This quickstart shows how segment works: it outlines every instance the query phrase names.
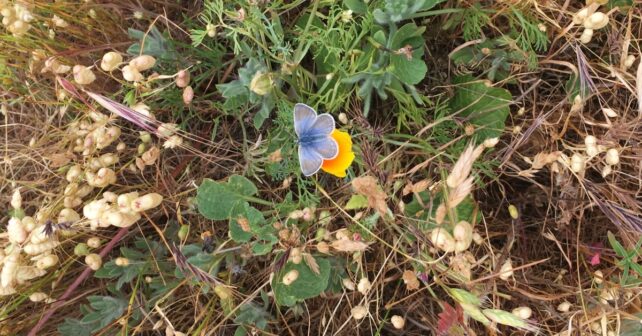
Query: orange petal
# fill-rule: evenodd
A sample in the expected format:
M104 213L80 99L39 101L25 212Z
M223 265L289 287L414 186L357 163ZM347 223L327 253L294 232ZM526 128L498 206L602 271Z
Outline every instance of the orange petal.
M338 177L345 177L347 168L351 165L355 157L355 155L352 149L352 141L350 135L346 132L335 129L331 135L334 138L338 145L339 151L337 157L331 160L324 160L321 170Z

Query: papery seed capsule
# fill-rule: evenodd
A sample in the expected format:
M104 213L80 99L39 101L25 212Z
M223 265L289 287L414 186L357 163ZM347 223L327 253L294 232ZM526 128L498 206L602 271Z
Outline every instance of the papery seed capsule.
M75 82L81 85L87 85L93 82L96 78L92 71L87 67L85 66L79 65L75 65L73 68L73 73Z
M522 307L518 307L512 310L512 314L513 314L524 320L525 320L529 319L532 315L532 311L531 308L524 306L520 306Z
M177 87L182 88L184 88L188 86L190 81L190 73L189 71L185 69L186 70L181 70L177 73L176 82Z
M372 285L368 278L367 277L362 277L357 285L357 289L361 294L366 295L370 290L372 286Z
M93 253L88 255L85 258L85 262L93 271L99 270L102 264L102 258L97 254Z
M163 196L157 193L152 193L136 198L131 201L131 210L138 212L145 211L156 207L161 204L162 200L163 200Z
M455 249L455 241L451 234L443 228L435 228L431 233L431 240L434 245L438 248L445 252L453 252Z
M66 175L66 180L69 182L74 182L82 173L82 169L80 165L78 164L75 165L69 168Z
M127 258L121 257L117 257L114 262L118 266L124 267L129 265L129 259Z
M147 70L151 68L155 65L156 61L157 60L153 57L148 55L142 55L133 59L129 62L129 66L130 66L141 72Z
M32 279L40 277L47 273L45 272L47 271L31 266L19 266L15 276L16 280L19 284L21 284Z
M557 310L564 313L569 311L572 305L570 302L566 301L564 301L557 306Z
M0 287L11 287L15 281L16 272L17 272L19 264L19 260L20 252L18 248L14 248L14 250L4 258L3 263L4 264L0 273Z
M351 315L355 320L359 320L364 318L368 313L368 311L366 307L362 305L357 305L351 309Z
M42 292L33 292L29 297L30 301L35 302L39 302L43 301L48 298L48 295Z
M619 162L619 154L617 150L618 149L612 148L608 150L607 151L605 158L606 163L610 165L617 165Z
M351 279L347 278L343 278L342 281L343 286L347 289L351 291L353 291L355 290L355 286L354 282Z
M501 267L499 273L500 271L499 277L500 279L505 281L509 279L509 278L513 276L513 270L511 258L505 261L505 262Z
M192 87L190 86L188 86L184 88L182 96L183 101L185 105L190 105L193 100L194 96L194 92Z
M292 270L290 271L284 275L282 281L284 285L288 286L292 284L293 282L297 280L299 276L299 272L296 270Z
M15 189L12 195L11 202L10 200L10 205L15 209L21 209L22 205L22 198L19 187L16 189Z
M20 219L13 217L11 217L7 225L7 231L9 242L18 244L22 243L26 240L28 235L27 232L24 228Z
M96 237L92 237L87 240L87 246L91 248L96 249L100 247L101 246L101 242L100 238Z
M129 65L125 65L122 69L123 78L127 81L134 82L138 82L143 80L144 78L142 74L140 73L138 69Z
M38 244L29 243L23 247L23 251L27 254L32 255L36 255L44 253L50 251L56 247L59 243L53 240L49 240Z
M36 263L36 267L43 270L51 267L57 264L59 260L58 256L54 254L50 254L43 257L39 259Z
M626 59L625 60L624 65L626 68L630 68L634 63L636 59L637 58L633 55L628 55Z
M580 173L580 172L584 171L586 162L585 157L580 154L576 153L575 152L571 158L571 170L576 173Z
M121 54L120 54L116 52L109 52L105 54L104 55L101 62L101 69L108 72L112 71L117 68L120 63L122 63L123 58L122 58Z
M581 36L580 37L580 42L584 44L586 44L590 42L592 38L593 34L593 29L584 29L584 30Z
M391 319L391 323L393 324L394 328L400 330L404 328L405 324L405 319L402 317L398 315L394 315Z

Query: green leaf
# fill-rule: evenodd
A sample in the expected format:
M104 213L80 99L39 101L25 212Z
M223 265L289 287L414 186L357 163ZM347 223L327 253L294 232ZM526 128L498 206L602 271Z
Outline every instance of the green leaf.
M222 220L237 216L245 210L248 203L248 199L255 195L258 191L252 182L243 176L237 175L233 175L229 178L227 183L217 182L210 179L205 179L198 189L196 199L199 211L205 217L212 220Z
M399 80L406 84L410 85L414 85L419 83L425 78L427 71L427 67L424 61L419 59L413 58L409 60L403 55L391 55L391 63L393 67L392 71L396 76Z
M505 121L510 111L509 107L512 97L509 91L502 88L492 87L487 87L482 81L476 80L471 75L466 75L455 78L454 83L456 84L455 95L450 102L451 110L455 113L459 112L458 116L468 117L470 122L477 126L476 134L478 142L482 142L486 139L490 138L499 137L503 132L505 125Z
M125 300L108 296L89 296L88 299L91 307L94 311L84 316L81 322L89 324L96 324L93 330L94 332L99 330L110 324L122 316L127 306L127 301Z
M362 0L345 0L344 3L348 9L352 10L354 13L359 14L364 14L368 11L368 7L366 3Z
M265 255L271 252L274 244L270 242L265 243L261 243L257 242L252 246L252 254L256 256Z
M80 320L71 318L65 318L64 322L59 325L57 329L61 336L91 336L92 334L93 327L91 323L85 323Z
M292 306L298 302L302 301L308 298L316 297L327 288L330 275L330 262L322 258L315 258L318 265L320 274L316 274L303 262L296 264L289 262L275 275L272 282L272 286L275 296L276 301L279 305ZM295 281L289 285L285 285L282 280L284 275L293 270L297 270L300 274Z
M346 211L347 210L351 210L365 208L369 205L368 204L367 197L366 197L362 195L353 195L350 199L345 206Z
M627 252L626 250L619 242L615 237L612 232L608 231L607 234L608 239L610 244L617 255L623 258L627 256Z

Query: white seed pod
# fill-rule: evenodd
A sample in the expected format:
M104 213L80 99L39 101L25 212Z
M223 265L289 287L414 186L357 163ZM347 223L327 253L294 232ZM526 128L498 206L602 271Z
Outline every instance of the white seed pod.
M95 133L95 141L97 149L102 149L107 147L121 135L121 131L119 127L115 126L112 126L108 128L100 128L104 131Z
M185 105L190 105L193 100L194 96L194 92L192 87L190 86L186 86L188 87L185 87L182 94L182 98Z
M17 271L19 266L20 252L18 248L14 248L11 253L6 256L3 261L3 266L0 272L0 287L12 287L15 281Z
M87 184L84 184L80 186L76 192L75 196L78 198L82 198L88 195L93 191L94 187Z
M372 286L372 285L368 278L366 277L362 277L364 278L361 278L357 286L357 290L362 294L365 295L371 290Z
M633 55L628 55L626 59L625 60L624 64L625 68L630 68L634 63L636 59L637 58Z
M608 149L605 156L605 160L607 164L612 165L617 165L619 162L619 152L614 148L610 148L612 149Z
M68 27L69 25L65 20L61 18L56 15L54 15L52 19L52 21L54 24L54 26L62 28Z
M73 68L73 74L75 82L81 85L87 85L93 82L96 78L96 77L92 71L87 67L82 65L75 65Z
M28 233L24 228L20 219L13 217L11 217L8 223L7 228L8 238L11 243L15 243L19 244L23 242L27 239Z
M36 263L36 267L39 269L43 270L51 267L57 264L59 260L58 256L54 254L49 254L39 259Z
M466 221L459 221L453 229L453 237L456 243L455 250L457 252L461 252L465 250L469 247L472 242L473 230L472 226Z
M343 113L343 112L339 114L338 119L341 123L345 125L346 124L348 124L348 119L346 113Z
M31 232L32 231L36 228L37 224L34 218L30 216L26 216L21 219L22 226L27 232Z
M42 292L33 292L29 297L30 301L35 302L41 302L45 300L50 297L48 295Z
M113 192L109 191L107 191L102 194L103 198L104 199L108 202L114 203L117 202L118 195Z
M585 145L588 147L595 147L597 144L597 140L595 136L591 135L587 135L584 140Z
M129 62L129 66L132 67L140 72L147 70L151 68L155 65L156 61L154 57L147 55L142 55L133 59Z
M45 226L43 225L38 225L30 234L30 243L33 244L39 244L46 241L49 241L50 239L51 238L46 235Z
M124 267L129 265L129 258L119 257L115 259L114 263L118 266Z
M131 213L127 212L127 213L120 212L116 210L112 210L114 211L109 211L105 212L101 218L101 220L113 226L120 227L128 227L132 225L141 218L141 215L137 213Z
M509 278L513 276L513 270L512 263L511 259L507 259L501 267L499 273L500 271L499 277L500 279L505 281L509 279Z
M593 34L593 29L584 29L581 36L580 37L580 42L584 44L586 44L590 42L592 38Z
M10 200L10 205L15 209L21 209L22 205L22 198L21 193L19 188L15 189L12 195L11 202Z
M82 172L82 167L78 164L75 165L69 168L66 175L66 180L69 182L73 182L81 176Z
M131 209L136 212L145 211L156 207L160 205L163 199L163 196L157 193L151 193L134 199L131 203Z
M343 278L342 281L343 286L347 289L351 291L353 291L355 290L355 286L354 282L351 279L347 278Z
M596 284L600 284L603 283L604 277L604 276L601 270L596 270L593 275L594 275L594 280Z
M576 173L580 173L580 172L584 171L586 162L586 160L584 156L578 153L574 153L572 157L571 158L571 170Z
M119 211L125 213L129 212L133 212L135 211L131 208L133 203L139 196L138 192L129 192L131 193L122 194L118 196L117 201L117 206Z
M110 206L104 198L99 200L95 200L90 202L83 207L83 215L87 218L91 220L95 220L100 218L104 212L108 210Z
M123 78L127 81L134 82L138 82L143 80L144 78L142 74L140 73L138 69L129 65L125 65L122 69Z
M570 302L566 301L564 301L557 306L557 310L560 312L561 312L565 313L569 311L572 305Z
M361 305L357 305L351 309L351 316L356 320L360 320L367 316L368 312L368 310L365 306Z
M181 70L177 73L176 82L177 87L182 88L184 88L188 86L190 81L190 73L188 70L184 69L185 70Z
M608 165L606 165L602 168L601 175L604 178L611 174L613 170L612 171L612 166Z
M609 108L603 108L602 111L607 117L611 118L615 118L619 115L613 109Z
M435 228L431 233L431 241L434 245L436 247L445 252L453 252L455 249L455 241L451 234L447 230L443 228Z
M23 251L27 254L32 255L36 255L51 251L53 249L60 244L59 243L59 242L53 240L49 240L38 244L29 243L23 247Z
M485 148L491 148L495 147L498 143L499 142L499 138L495 137L496 138L489 138L485 140L483 144Z
M291 249L290 255L289 257L291 261L295 264L300 264L302 260L302 256L301 249L297 247Z
M115 173L112 169L108 168L101 168L97 173L93 173L89 171L85 172L88 184L94 187L103 188L107 186L116 182L117 178Z
M100 238L96 237L92 237L88 239L86 243L89 248L95 249L99 248L101 246L101 242Z
M532 309L528 307L524 306L520 306L522 307L518 307L512 310L512 314L513 314L524 320L525 320L529 319L532 315Z
M395 315L391 317L391 322L394 328L400 330L404 328L405 324L405 319L402 317L398 315Z
M74 222L79 221L81 217L80 216L75 210L69 208L65 208L60 211L60 212L58 216L58 223L67 222Z
M46 271L32 266L19 266L16 272L16 276L15 276L17 283L21 284L25 282L42 276L46 274Z
M121 54L112 51L105 54L104 54L100 65L101 69L107 72L110 72L117 68L120 63L122 63L123 58L122 58Z
M85 262L91 269L95 271L99 269L102 265L102 258L97 254L93 253L88 255L85 258Z
M113 153L107 153L102 155L98 158L99 164L103 167L111 166L119 162L119 156Z
M72 183L69 183L65 188L63 192L63 195L68 196L74 196L76 193L78 189L78 183L74 183L76 182Z
M0 286L0 297L3 296L7 296L15 294L17 291L12 287L6 287Z
M474 232L473 235L473 240L476 245L482 245L484 241L482 236L477 232Z
M294 281L296 281L299 276L299 272L296 270L292 270L290 271L284 275L282 280L283 284L287 286L291 285Z
M609 22L609 17L605 14L601 12L596 12L592 14L585 20L584 20L583 24L586 29L598 30L605 27Z
M573 23L577 25L578 24L582 24L587 18L589 14L589 8L587 7L585 8L583 8L579 11L573 16Z
M63 205L67 208L75 208L81 205L83 200L78 197L72 196L68 196L63 199Z

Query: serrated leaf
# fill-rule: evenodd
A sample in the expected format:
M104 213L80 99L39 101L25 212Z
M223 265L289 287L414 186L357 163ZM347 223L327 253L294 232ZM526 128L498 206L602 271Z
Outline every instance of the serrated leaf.
M91 336L93 328L92 324L83 322L77 319L70 318L66 318L63 323L58 325L57 330L60 334L60 336Z
M353 195L350 199L345 206L346 211L347 210L351 210L365 208L368 206L368 200L366 196L360 195Z
M199 211L205 217L212 220L222 220L234 217L243 211L248 203L247 199L257 193L258 191L253 183L245 177L238 175L233 175L229 178L227 183L217 182L210 179L205 179L198 189L196 199Z
M322 258L315 258L319 268L319 275L315 274L305 263L296 264L289 262L275 275L272 282L272 286L275 296L275 300L279 305L292 306L298 302L302 301L308 298L316 297L327 288L328 282L330 275L330 262ZM285 285L282 280L284 275L293 270L297 270L300 274L295 281L289 285Z
M455 95L450 102L450 107L453 112L459 112L458 116L469 117L469 122L477 126L475 133L478 142L483 142L485 139L499 137L503 132L505 125L505 121L510 111L509 107L512 97L509 91L502 88L492 87L488 87L481 81L477 80L470 75L458 76L453 82L456 86Z
M103 328L122 316L127 306L127 301L121 299L108 296L89 296L88 299L90 303L90 306L94 311L84 316L81 322L91 324L95 324L94 332Z

